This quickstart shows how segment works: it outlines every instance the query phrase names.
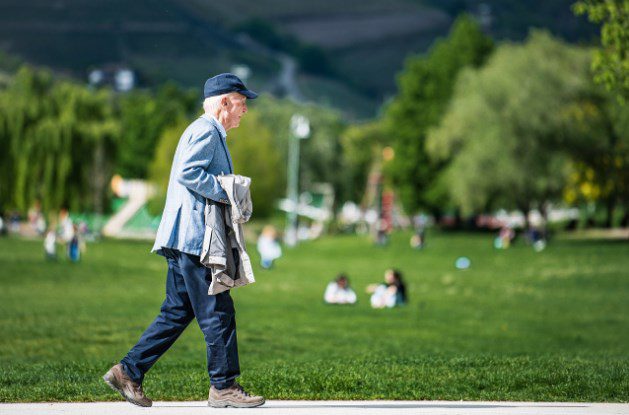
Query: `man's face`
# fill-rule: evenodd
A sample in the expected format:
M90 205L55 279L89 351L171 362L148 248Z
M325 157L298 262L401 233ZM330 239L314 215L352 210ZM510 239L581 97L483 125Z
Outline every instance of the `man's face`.
M246 97L238 93L231 93L224 98L223 101L224 127L227 130L238 127L239 126L241 117L247 112Z
M386 283L388 284L392 284L395 282L395 278L394 274L392 270L386 270L384 278Z

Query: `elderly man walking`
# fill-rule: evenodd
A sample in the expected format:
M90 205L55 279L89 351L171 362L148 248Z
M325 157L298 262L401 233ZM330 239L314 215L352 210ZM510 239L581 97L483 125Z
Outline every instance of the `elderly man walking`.
M264 404L264 397L250 395L234 380L240 375L234 306L229 291L208 296L208 289L211 282L211 270L200 263L200 259L205 229L204 209L207 198L220 203L229 204L228 196L219 183L217 175L233 173L232 161L226 142L226 131L239 126L241 118L247 111L246 99L256 99L257 94L247 89L239 78L231 74L221 74L207 80L204 87L204 114L190 125L181 136L172 165L165 207L152 251L167 258L166 296L160 313L124 358L104 375L104 381L131 403L141 406L151 406L152 402L143 392L142 383L146 373L166 350L171 346L195 316L203 333L207 346L207 367L210 379L209 405L215 407L254 407Z

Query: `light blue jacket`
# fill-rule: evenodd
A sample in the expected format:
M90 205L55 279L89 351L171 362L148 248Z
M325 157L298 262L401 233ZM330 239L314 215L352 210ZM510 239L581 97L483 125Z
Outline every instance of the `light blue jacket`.
M226 142L226 134L224 129L214 117L203 115L187 127L180 139L174 157L171 170L165 206L152 251L162 255L161 248L167 247L194 255L200 256L205 232L205 224L204 211L206 198L222 203L229 203L227 195L217 179L217 175L233 173L232 161Z

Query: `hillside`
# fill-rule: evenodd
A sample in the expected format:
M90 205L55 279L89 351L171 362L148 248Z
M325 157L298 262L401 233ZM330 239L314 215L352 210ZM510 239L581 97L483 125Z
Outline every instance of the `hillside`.
M119 0L94 0L87 2L76 0L5 0L0 3L0 50L16 55L29 62L49 66L59 71L84 79L90 68L109 63L123 63L137 70L142 85L149 86L168 80L174 80L184 85L197 87L208 74L230 70L234 64L245 64L252 68L251 85L257 89L288 94L300 99L309 99L343 108L348 115L358 117L372 116L383 100L395 92L395 76L408 55L425 51L437 37L445 34L455 15L467 11L477 15L487 31L497 38L519 39L525 36L530 26L544 27L569 40L587 40L593 38L596 29L573 17L569 9L570 1L563 0L526 2L522 0L477 2L463 0L427 1L407 0L370 0L342 2L327 0L292 2L284 0L235 0L223 3L206 0L137 0L130 2ZM243 36L241 27L255 20L264 24L277 35L301 48L307 56L296 56L297 68L288 51L281 55L264 45L266 39ZM322 59L330 70L315 70Z

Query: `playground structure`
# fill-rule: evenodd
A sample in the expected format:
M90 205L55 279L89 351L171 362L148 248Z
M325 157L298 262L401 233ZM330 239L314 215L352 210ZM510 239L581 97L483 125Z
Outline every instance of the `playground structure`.
M278 204L278 208L284 212L295 213L297 217L300 217L312 223L309 227L305 227L302 223L298 228L297 239L313 239L319 237L325 230L327 225L333 217L334 192L331 184L327 183L317 183L312 186L310 191L301 193L296 205L291 199L281 199Z
M126 180L116 174L111 181L111 188L116 196L127 199L118 211L107 221L102 230L103 236L115 238L148 239L153 238L155 234L154 230L149 227L142 229L128 229L124 227L145 208L148 201L156 192L154 185L142 180Z

